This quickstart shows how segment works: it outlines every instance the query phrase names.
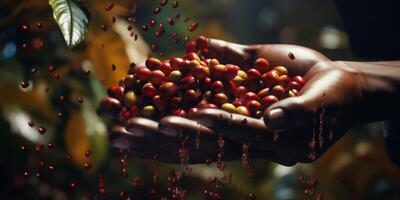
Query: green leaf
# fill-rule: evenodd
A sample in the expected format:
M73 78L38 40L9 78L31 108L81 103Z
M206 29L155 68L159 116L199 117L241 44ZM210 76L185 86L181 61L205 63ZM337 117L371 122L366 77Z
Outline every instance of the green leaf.
M69 48L72 48L77 45L83 40L88 28L89 21L88 17L78 5L74 1L70 0L49 0L49 3L53 10L53 16L60 28L63 34L63 36Z

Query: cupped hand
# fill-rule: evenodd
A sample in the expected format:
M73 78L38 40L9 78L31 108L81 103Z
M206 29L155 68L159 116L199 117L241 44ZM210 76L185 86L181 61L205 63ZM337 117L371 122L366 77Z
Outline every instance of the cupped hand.
M246 68L252 65L257 58L265 58L269 61L271 66L285 66L288 70L290 76L301 75L305 77L306 83L297 96L282 100L270 106L265 112L263 118L259 119L252 118L237 114L233 114L217 109L207 109L199 111L193 118L193 123L199 123L216 133L221 134L226 138L240 144L249 144L251 151L249 157L270 160L285 165L292 165L298 162L306 163L311 162L319 157L342 136L349 128L358 123L353 117L355 113L354 106L362 97L359 87L361 80L357 72L338 62L331 61L323 55L313 50L304 47L292 45L252 45L248 46L231 43L219 40L211 39L208 48L212 57L219 59L223 63L231 63ZM163 125L164 130L177 125L167 121ZM179 120L188 120L181 117Z

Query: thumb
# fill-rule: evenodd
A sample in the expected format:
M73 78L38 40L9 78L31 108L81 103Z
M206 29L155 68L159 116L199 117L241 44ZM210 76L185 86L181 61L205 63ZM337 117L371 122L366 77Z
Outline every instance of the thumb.
M314 103L306 96L302 94L302 96L288 98L280 101L274 104L267 109L264 114L264 121L268 128L274 130L278 131L282 131L287 130L306 125L313 122L314 113L318 106Z
M251 60L253 56L254 53L251 46L243 45L229 42L217 39L208 38L207 48L209 52L209 57L218 59L221 63L226 63L233 64L241 66L248 64Z

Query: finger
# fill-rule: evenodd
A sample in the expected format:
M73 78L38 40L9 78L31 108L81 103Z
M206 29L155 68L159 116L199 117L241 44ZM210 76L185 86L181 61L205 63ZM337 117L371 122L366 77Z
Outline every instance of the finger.
M162 119L159 124L159 128L162 133L169 135L177 135L181 133L188 135L188 146L190 157L192 157L200 163L205 163L208 158L212 158L216 157L220 150L220 148L218 145L218 135L212 130L206 127L195 121L180 117L176 116L170 116ZM231 141L225 141L224 150L226 153L223 159L228 160L238 159L240 154L239 150L240 150L242 144L235 144Z
M128 148L138 153L149 159L153 159L154 156L159 156L163 153L164 149L168 147L168 138L164 138L166 137L157 130L158 123L154 121L148 119L142 118L133 118L127 121L129 125L125 128L126 127L118 127L114 128L111 132L110 139L114 146Z
M232 43L217 39L209 39L207 49L209 50L210 56L211 58L215 58L217 59L222 63L226 63L235 64L240 66L244 66L249 63L252 57L249 46L233 43Z
M204 109L194 114L194 119L203 125L219 133L221 133L225 136L237 142L242 143L254 142L258 135L262 135L265 140L265 142L272 141L273 137L272 132L269 131L265 125L262 120L257 119L238 114L233 114L222 110L214 109Z

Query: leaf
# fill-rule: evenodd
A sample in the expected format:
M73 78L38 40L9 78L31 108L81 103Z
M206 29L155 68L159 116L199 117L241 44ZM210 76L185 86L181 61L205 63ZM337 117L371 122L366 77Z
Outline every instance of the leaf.
M88 17L76 3L71 0L49 0L49 4L50 4L53 10L53 16L60 28L62 32L64 38L69 48L72 48L80 43L84 38L88 28L89 21Z

